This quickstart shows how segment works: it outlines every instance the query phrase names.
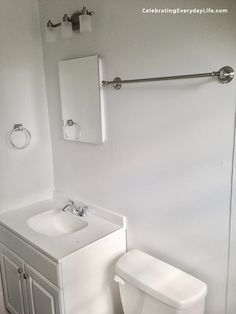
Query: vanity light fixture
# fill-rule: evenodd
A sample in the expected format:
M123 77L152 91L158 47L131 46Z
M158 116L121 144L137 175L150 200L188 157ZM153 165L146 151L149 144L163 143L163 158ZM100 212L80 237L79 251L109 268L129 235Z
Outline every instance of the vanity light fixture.
M92 25L91 16L95 13L92 11L88 11L86 7L82 7L84 8L80 11L73 13L70 18L67 14L64 14L62 22L54 24L51 20L47 21L45 36L46 34L46 41L49 42L55 42L56 40L56 34L54 30L56 28L60 26L61 26L61 32L62 38L69 38L73 37L73 31L80 32L91 32L92 30Z

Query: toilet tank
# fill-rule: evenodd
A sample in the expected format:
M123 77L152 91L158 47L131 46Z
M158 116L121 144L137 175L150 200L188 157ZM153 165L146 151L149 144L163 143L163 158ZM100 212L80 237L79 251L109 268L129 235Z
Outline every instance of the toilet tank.
M116 265L116 271L117 275L114 279L119 282L122 302L125 314L204 314L205 299L207 292L207 287L205 283L190 275L170 265L143 252L133 249L120 258Z

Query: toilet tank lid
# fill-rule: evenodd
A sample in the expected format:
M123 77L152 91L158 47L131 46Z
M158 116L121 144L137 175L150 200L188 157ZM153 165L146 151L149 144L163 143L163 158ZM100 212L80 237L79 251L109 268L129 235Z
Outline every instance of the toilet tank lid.
M207 293L207 285L203 282L188 274L158 259L138 250L131 250L119 259L116 265L116 273L132 285L162 302L163 302L176 309L185 309L193 306L204 299Z

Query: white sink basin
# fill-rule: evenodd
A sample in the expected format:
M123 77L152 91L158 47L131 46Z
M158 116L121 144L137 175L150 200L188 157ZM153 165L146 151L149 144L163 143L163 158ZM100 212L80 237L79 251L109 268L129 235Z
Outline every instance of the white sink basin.
M63 200L47 200L40 202L18 209L4 213L0 215L0 232L4 228L12 231L16 236L20 236L21 238L56 262L77 251L91 244L124 227L124 217L115 214L90 204L87 213L89 214L85 217L82 217L74 215L68 211L63 213L62 209L68 202L68 198L63 198Z
M31 217L27 220L27 224L30 228L38 233L52 238L74 233L88 226L88 223L80 217L67 212L66 213L61 210L50 210L45 212L35 215Z

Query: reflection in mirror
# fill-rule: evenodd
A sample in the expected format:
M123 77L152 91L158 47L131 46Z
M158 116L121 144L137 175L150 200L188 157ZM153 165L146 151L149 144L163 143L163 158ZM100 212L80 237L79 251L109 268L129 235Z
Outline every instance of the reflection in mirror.
M64 139L74 141L98 144L104 142L104 121L103 104L100 86L100 64L98 56L87 57L74 59L59 62L59 70L60 86L62 110L63 130Z

